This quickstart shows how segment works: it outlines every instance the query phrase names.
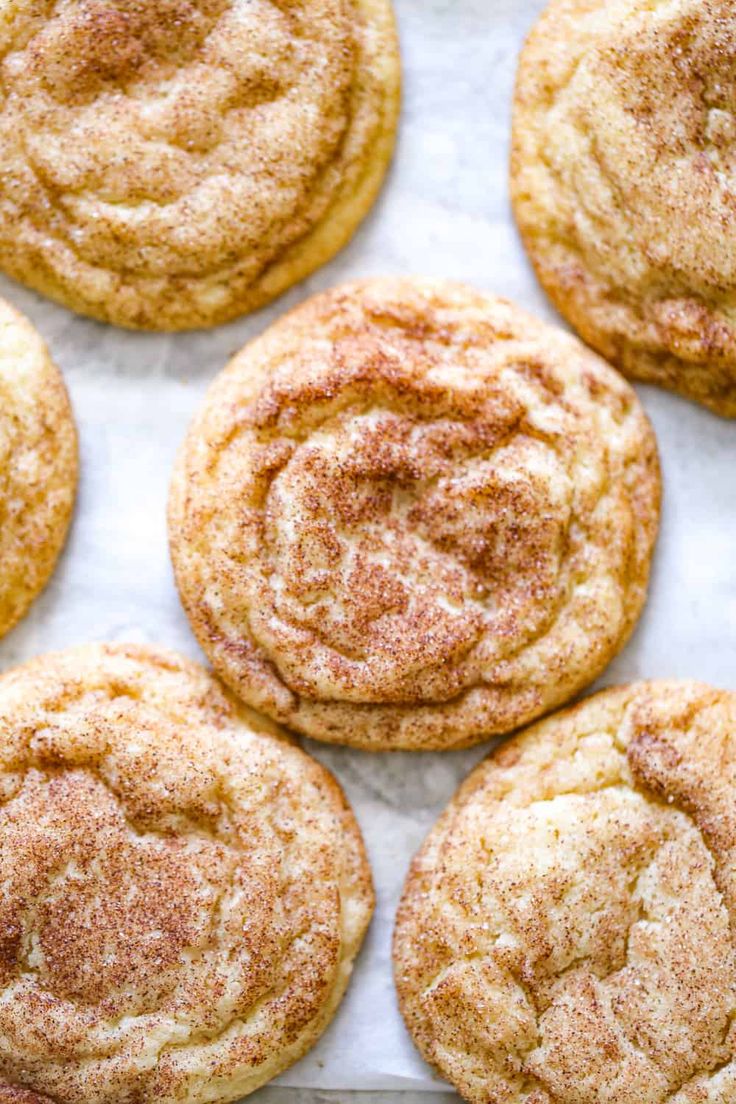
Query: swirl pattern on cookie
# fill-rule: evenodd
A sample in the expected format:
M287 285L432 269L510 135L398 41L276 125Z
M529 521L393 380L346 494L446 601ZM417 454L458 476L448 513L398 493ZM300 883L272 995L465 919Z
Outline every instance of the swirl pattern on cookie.
M171 330L214 325L263 304L325 262L345 244L373 203L392 153L399 103L399 56L390 0L59 0L21 0L12 5L0 28L0 266L10 275L81 313L128 327Z
M536 726L497 751L470 776L432 832L413 863L397 918L394 949L396 981L405 1022L423 1055L474 1104L588 1104L605 1101L639 1104L724 1104L736 1095L736 801L736 696L693 683L653 683L603 693Z
M515 212L527 249L548 295L586 341L632 377L665 386L730 417L736 416L736 255L731 245L736 224L736 91L731 60L736 49L736 12L728 0L552 0L531 34L521 56L515 104L512 185Z
M74 502L77 480L77 440L73 416L63 380L40 336L25 318L0 299L0 637L21 619L50 577L66 537Z
M337 1009L371 914L373 901L369 868L355 821L333 776L281 736L273 725L237 708L218 683L198 667L171 654L141 647L89 647L40 659L0 678L0 1100L8 1104L56 1101L78 1104L144 1100L165 1104L233 1101L254 1090L295 1061L315 1042Z
M624 643L641 612L658 521L659 475L654 436L633 391L614 371L575 341L507 303L454 284L385 279L352 285L315 298L286 317L241 353L215 382L182 450L173 483L170 511L172 553L182 599L200 642L221 676L248 703L311 737L373 748L444 748L469 744L515 727L565 700L594 678Z

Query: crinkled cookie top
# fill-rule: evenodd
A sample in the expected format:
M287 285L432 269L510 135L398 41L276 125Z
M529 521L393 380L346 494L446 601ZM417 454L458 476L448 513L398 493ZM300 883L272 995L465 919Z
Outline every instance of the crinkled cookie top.
M326 1026L341 998L373 907L370 876L358 828L333 777L256 717L240 714L218 684L197 666L166 653L138 647L89 647L37 660L0 678L0 1096L3 1104L22 1104L45 1097L68 1104L116 1104L123 1100L178 1102L232 1101L257 1088L303 1054Z
M736 228L736 91L732 61L736 50L736 9L728 0L552 0L522 52L516 95L512 184L516 216L536 270L556 305L589 343L631 376L675 389L725 415L736 416L736 253L731 246Z
M495 753L470 776L415 858L399 913L395 937L396 980L405 1022L425 1057L473 1104L723 1104L736 1098L736 801L736 696L691 683L654 683L606 692L533 728Z
M476 742L524 723L565 700L593 679L628 638L644 602L659 509L659 473L653 433L632 389L614 371L573 339L508 304L458 285L386 279L353 285L312 299L247 347L215 382L181 452L171 496L170 533L179 588L194 629L220 675L245 701L311 737L375 748L446 748Z
M82 313L127 326L166 329L211 325L258 306L329 258L346 241L372 202L390 156L398 109L399 59L390 0L43 0L17 0L5 10L0 28L0 266L11 275Z
M77 479L77 442L73 416L61 374L50 358L44 342L26 319L0 299L0 637L21 618L50 577L66 536L74 501Z

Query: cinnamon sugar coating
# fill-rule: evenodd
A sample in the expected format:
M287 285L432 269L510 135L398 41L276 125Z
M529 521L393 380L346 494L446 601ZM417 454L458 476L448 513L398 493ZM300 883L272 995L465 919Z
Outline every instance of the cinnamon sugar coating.
M73 416L63 380L40 336L24 317L0 299L0 637L21 619L50 577L65 540L71 516L77 484L77 440Z
M374 905L370 874L358 827L334 778L264 721L240 708L204 670L167 652L133 646L87 647L37 660L0 678L0 1055L1 1104L114 1104L234 1101L262 1085L300 1057L320 1036L342 997Z
M0 267L11 276L83 314L126 327L165 330L211 326L258 307L326 262L348 241L374 201L392 153L399 110L400 63L391 0L64 0L13 0L0 24Z
M396 981L404 1019L422 1054L474 1104L724 1104L736 1098L736 801L736 695L693 683L643 683L595 696L574 709L555 715L505 745L473 772L429 836L411 868L397 920L394 948Z
M521 56L515 102L512 172L514 210L529 254L549 297L585 340L631 377L675 390L725 416L736 417L736 253L732 244L735 230L736 87L733 77L733 56L736 49L736 12L730 0L552 0L528 39Z
M460 747L517 727L561 703L595 678L628 638L642 609L658 522L660 483L654 435L633 391L613 370L573 339L504 302L459 285L408 280L379 280L350 285L311 299L242 351L215 382L179 456L170 501L170 540L179 589L192 626L219 674L247 703L310 737L373 749Z

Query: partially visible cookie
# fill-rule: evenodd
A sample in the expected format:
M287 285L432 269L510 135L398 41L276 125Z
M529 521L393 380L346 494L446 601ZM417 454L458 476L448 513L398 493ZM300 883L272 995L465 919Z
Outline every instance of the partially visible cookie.
M54 1104L48 1097L42 1097L35 1093L9 1085L4 1085L0 1084L0 1104Z
M552 0L528 39L521 56L514 113L512 175L513 206L529 254L547 294L585 340L630 376L672 389L726 416L736 417L736 252L732 244L736 230L736 91L731 60L736 49L736 9L727 0L672 0L655 4L647 0Z
M345 245L374 202L392 154L399 113L400 61L391 0L72 0L50 5L16 0L0 28L0 75L4 92L0 106L0 269L82 314L127 327L166 330L211 326L259 307L326 262Z
M373 749L441 749L466 746L526 723L568 699L596 677L627 640L643 608L659 514L660 480L654 434L633 391L617 373L574 339L503 301L451 283L400 279L356 283L311 299L242 351L215 381L179 455L170 501L170 538L179 591L195 632L219 674L247 703L312 738Z
M66 537L74 501L77 479L77 442L73 415L63 381L42 340L28 320L0 299L0 637L22 617L49 578Z
M736 695L688 682L639 684L599 694L571 710L557 714L503 746L470 775L414 860L398 915L394 944L396 981L403 1017L422 1054L473 1104L721 1104L736 1097Z
M197 666L164 651L130 646L88 647L39 659L0 678L0 1100L9 1103L119 1104L124 1101L188 1104L236 1101L278 1074L312 1046L331 1019L342 997L374 906L370 872L357 823L333 777L268 723L237 707L217 682Z

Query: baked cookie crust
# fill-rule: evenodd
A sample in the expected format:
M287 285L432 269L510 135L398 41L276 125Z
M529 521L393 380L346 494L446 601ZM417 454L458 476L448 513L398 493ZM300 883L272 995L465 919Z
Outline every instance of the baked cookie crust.
M674 390L727 417L736 417L736 253L732 245L736 224L733 170L736 153L736 95L730 59L736 46L736 13L726 0L609 0L552 0L530 35L521 55L515 99L511 182L514 209L522 237L539 278L557 308L586 341L630 377Z
M603 1100L659 1104L701 1104L733 1100L736 1093L736 956L734 952L736 813L736 695L693 683L645 683L603 693L532 728L495 752L467 779L414 860L398 913L394 946L396 985L405 1022L422 1054L473 1104L596 1104Z
M48 5L19 0L0 28L0 72L4 93L0 109L0 267L11 276L80 313L132 329L175 330L212 326L261 306L329 260L347 242L372 205L391 159L399 114L400 62L391 0L156 0L64 0Z
M177 459L170 501L170 541L179 591L194 631L220 676L244 701L300 732L318 739L372 749L443 749L466 746L526 723L567 700L596 677L627 640L642 610L659 516L660 478L654 435L633 391L617 373L574 339L505 302L453 283L400 279L352 284L313 298L244 349L214 383Z
M48 581L64 543L71 518L77 483L77 439L72 410L60 371L52 361L44 342L26 318L0 299L0 637L9 631L23 616Z
M374 908L370 872L358 826L335 779L266 721L237 706L220 684L196 665L159 649L117 645L84 648L42 658L0 677L0 952L0 1100L9 1104L58 1101L74 1104L118 1104L122 1100L196 1104L236 1101L280 1073L310 1048L333 1017Z

